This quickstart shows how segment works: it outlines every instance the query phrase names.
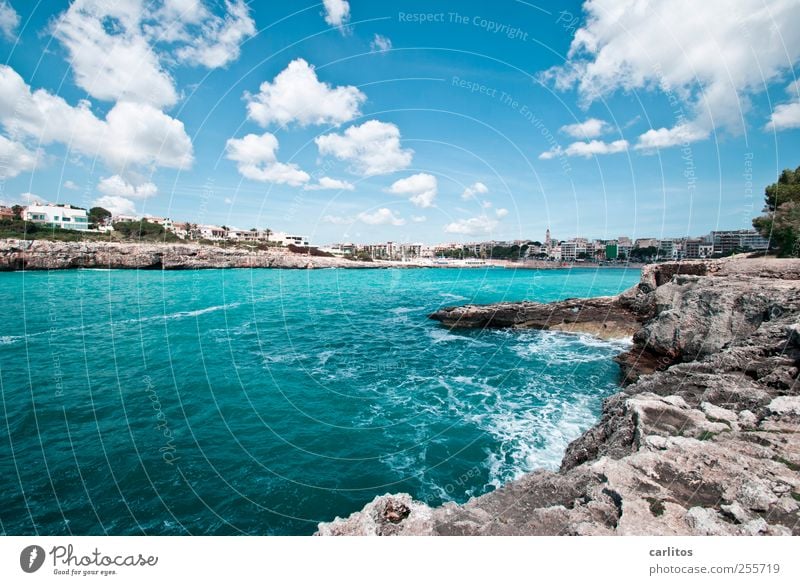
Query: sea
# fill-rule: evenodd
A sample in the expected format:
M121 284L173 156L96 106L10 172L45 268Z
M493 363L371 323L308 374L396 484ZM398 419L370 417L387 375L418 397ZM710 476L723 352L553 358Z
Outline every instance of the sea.
M0 299L5 310L0 329L0 533L8 535L310 535L321 522L352 514L379 494L405 492L431 505L464 501L489 492L536 468L557 469L568 444L597 421L603 399L616 391L620 373L612 358L630 345L630 340L602 341L589 336L555 332L496 330L447 330L427 316L443 306L525 300L544 301L615 294L637 283L639 270L591 268L537 270L478 268L169 271L85 270L0 273Z

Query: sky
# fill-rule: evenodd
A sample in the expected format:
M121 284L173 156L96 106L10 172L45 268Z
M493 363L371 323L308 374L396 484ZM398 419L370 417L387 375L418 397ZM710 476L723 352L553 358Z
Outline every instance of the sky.
M0 201L9 204L37 201L104 207L116 213L165 216L184 221L300 233L317 245L335 242L428 242L542 239L548 226L556 238L675 237L701 235L715 229L746 229L763 206L763 189L785 168L800 166L800 91L795 68L800 61L800 4L795 0L705 0L594 0L560 3L513 0L432 2L183 0L0 0L0 191Z

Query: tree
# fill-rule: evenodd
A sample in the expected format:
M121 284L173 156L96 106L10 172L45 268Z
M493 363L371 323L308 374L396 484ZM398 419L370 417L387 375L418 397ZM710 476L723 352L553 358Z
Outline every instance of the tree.
M800 167L794 170L786 169L782 172L777 182L765 187L765 200L764 215L753 219L753 226L778 249L779 255L784 256L800 256Z
M13 215L13 219L17 220L21 220L22 218L22 213L24 209L24 207L19 205L13 205L12 208Z
M100 207L92 207L89 211L89 223L98 224L102 224L112 216L111 212L104 208Z

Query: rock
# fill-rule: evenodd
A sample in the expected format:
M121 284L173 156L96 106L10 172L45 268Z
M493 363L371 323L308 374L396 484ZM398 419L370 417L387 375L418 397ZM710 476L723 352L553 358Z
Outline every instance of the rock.
M615 297L602 297L593 299L569 299L558 303L546 304L532 302L518 303L503 303L491 305L471 305L444 308L430 315L431 319L439 321L448 328L504 328L554 330L575 333L585 333L606 339L614 339L630 337L639 327L639 320L637 315Z
M325 536L360 535L403 535L430 534L433 528L431 520L431 509L424 504L414 501L408 493L379 495L371 502L365 506L361 512L354 513L346 519L336 518L332 523L320 523L317 534Z
M800 416L800 396L781 396L772 400L766 408L773 414L784 415L791 415Z
M776 496L763 481L754 478L740 485L737 495L738 498L744 506L752 510L764 512L769 510L771 506L779 499Z
M310 257L304 254L296 254L280 248L271 248L264 250L204 245L193 243L149 243L87 242L66 242L39 240L0 240L0 271L21 270L51 270L85 268L159 269L170 270L221 268L323 268L333 267L354 268L376 268L393 265L392 263L374 262L359 262L333 257Z
M320 525L320 533L467 535L651 534L656 535L800 535L800 439L798 435L800 346L795 340L800 309L800 260L745 260L735 258L697 263L670 263L644 268L641 283L619 296L588 304L596 314L583 323L601 323L596 312L612 306L636 315L634 346L619 361L630 366L622 391L605 399L599 422L568 446L558 473L535 471L464 504L449 504L433 509L403 498L411 513L394 525L394 515L373 503L348 518ZM531 327L546 328L568 322L573 308L587 302L567 301L550 305L527 303L450 309L435 316L447 326Z

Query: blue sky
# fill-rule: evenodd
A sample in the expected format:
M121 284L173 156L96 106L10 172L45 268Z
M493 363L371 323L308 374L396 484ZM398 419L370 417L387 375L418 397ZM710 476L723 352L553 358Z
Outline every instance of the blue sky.
M172 217L183 220L304 233L317 244L338 241L446 241L525 238L542 239L548 225L556 237L679 236L748 226L761 209L763 189L783 168L800 166L800 101L794 68L800 59L800 6L795 0L721 2L602 0L541 4L503 0L496 2L244 2L240 0L139 0L59 2L0 1L0 45L6 57L0 81L0 200L8 203L35 199Z

